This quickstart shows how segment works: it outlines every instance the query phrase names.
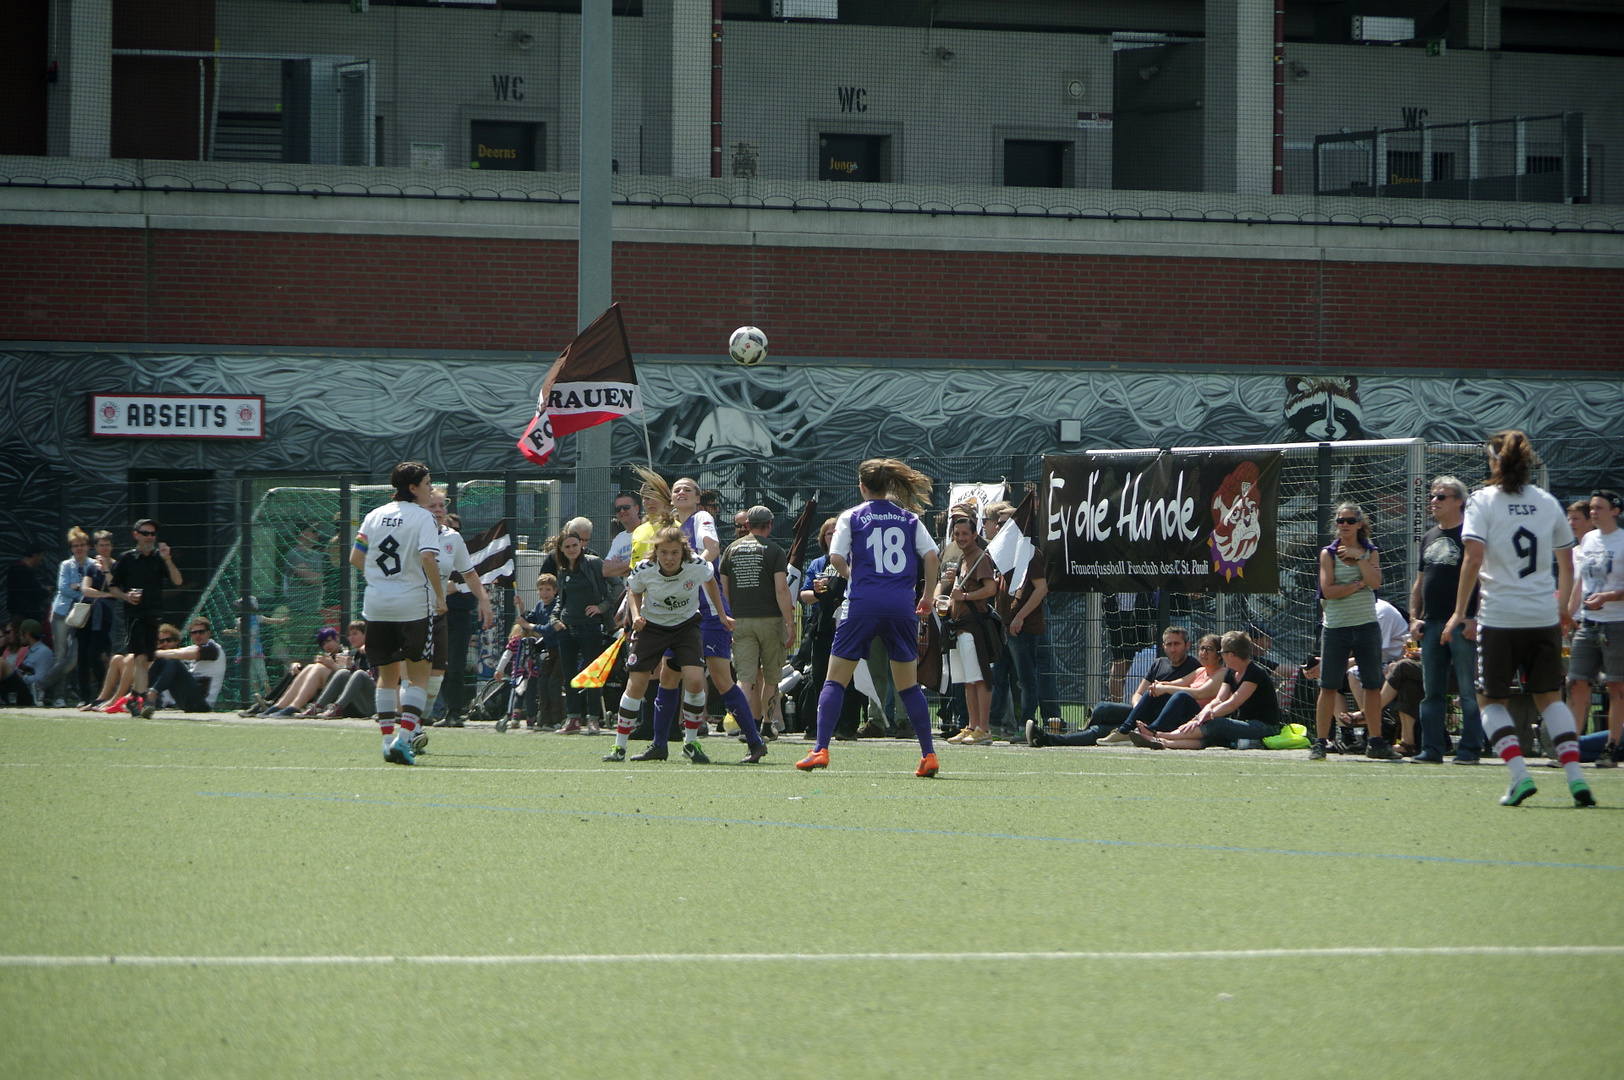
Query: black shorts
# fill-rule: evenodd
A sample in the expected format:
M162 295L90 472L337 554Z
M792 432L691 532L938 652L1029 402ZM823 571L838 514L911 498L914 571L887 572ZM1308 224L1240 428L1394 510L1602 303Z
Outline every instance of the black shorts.
M1546 627L1528 628L1500 628L1480 626L1477 637L1477 669L1476 680L1478 692L1491 699L1509 698L1514 691L1513 676L1521 673L1523 692L1531 694L1557 692L1563 689L1565 678L1561 655L1562 641L1560 625Z
M157 640L159 628L159 620L130 619L126 620L126 638L125 653L152 658L157 648Z
M401 661L418 662L429 658L428 643L431 619L426 618L405 622L368 621L366 633L366 650L369 663L378 668Z
M633 632L627 645L626 668L627 672L652 672L669 651L672 667L705 667L699 615L695 616L676 627L664 627L649 621L642 629Z
M444 672L449 661L449 618L447 613L431 617L431 669Z

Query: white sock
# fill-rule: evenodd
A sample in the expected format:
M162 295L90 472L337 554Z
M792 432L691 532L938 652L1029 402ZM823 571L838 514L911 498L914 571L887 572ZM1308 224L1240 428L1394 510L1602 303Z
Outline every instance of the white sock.
M431 675L428 680L426 690L426 698L422 714L424 716L430 715L434 703L437 697L443 682L444 675Z
M1490 747L1507 765L1513 785L1530 778L1516 733L1515 726L1507 707L1497 704L1488 704L1481 709L1482 724Z
M408 736L420 727L427 695L425 688L412 685L400 691L401 727L407 730Z
M1574 717L1569 706L1559 699L1542 710L1542 719L1564 769L1565 777L1570 783L1583 781L1579 758L1578 742Z
M640 714L643 699L632 697L628 692L623 694L619 708L619 714L617 718L616 745L622 748L628 747L630 733L635 727Z
M706 700L706 695L703 691L696 694L684 692L683 697L684 736L686 741L691 742L697 741L699 737L700 718L703 712Z

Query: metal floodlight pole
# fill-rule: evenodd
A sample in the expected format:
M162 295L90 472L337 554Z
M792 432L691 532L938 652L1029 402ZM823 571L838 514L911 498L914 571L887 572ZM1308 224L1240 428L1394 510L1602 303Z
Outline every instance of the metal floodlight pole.
M578 262L578 332L590 326L612 304L612 212L613 42L612 0L583 0L581 18L580 152L580 184ZM586 429L576 436L576 514L592 518L597 536L607 538L612 421Z

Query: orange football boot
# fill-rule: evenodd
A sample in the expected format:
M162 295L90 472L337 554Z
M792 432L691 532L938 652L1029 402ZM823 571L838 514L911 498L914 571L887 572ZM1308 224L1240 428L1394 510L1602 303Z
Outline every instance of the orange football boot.
M798 769L805 771L821 768L827 768L829 764L829 752L827 748L813 750L807 757L796 763Z
M939 766L937 758L933 752L923 756L915 775L921 778L933 778L939 773Z

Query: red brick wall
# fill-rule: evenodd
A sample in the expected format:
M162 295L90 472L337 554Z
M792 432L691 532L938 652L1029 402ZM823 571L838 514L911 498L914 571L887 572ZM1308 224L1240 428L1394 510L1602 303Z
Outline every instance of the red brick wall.
M1617 270L929 251L620 244L615 251L615 296L623 304L634 349L641 353L720 353L727 331L747 321L764 327L780 355L1134 363L1255 364L1590 371L1624 370L1624 273ZM570 338L575 314L573 243L486 239L13 227L0 231L0 339L371 348L555 351Z

